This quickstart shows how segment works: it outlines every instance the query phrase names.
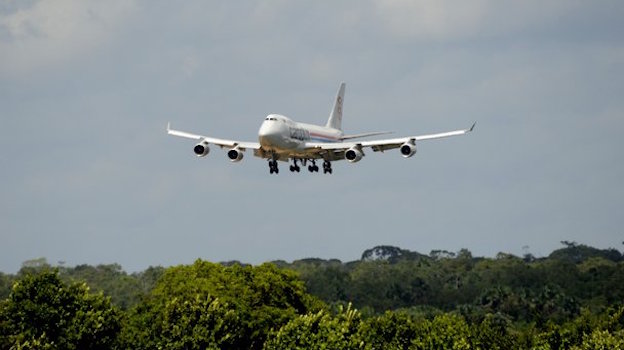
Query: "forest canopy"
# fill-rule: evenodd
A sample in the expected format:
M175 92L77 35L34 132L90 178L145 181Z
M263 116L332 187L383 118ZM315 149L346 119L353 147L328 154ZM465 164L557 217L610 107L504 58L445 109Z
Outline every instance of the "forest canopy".
M199 260L192 264L169 267L151 267L138 273L126 273L119 264L100 265L51 266L44 258L26 261L16 275L0 273L0 348L101 349L121 348L144 349L285 349L331 348L336 349L515 349L624 349L624 257L617 249L599 249L564 240L563 247L542 258L536 258L528 253L521 257L500 252L495 258L475 257L466 248L456 252L437 250L424 254L390 246L380 246L364 251L360 260L347 262L311 258L292 262L276 261L255 266L235 262L215 263Z

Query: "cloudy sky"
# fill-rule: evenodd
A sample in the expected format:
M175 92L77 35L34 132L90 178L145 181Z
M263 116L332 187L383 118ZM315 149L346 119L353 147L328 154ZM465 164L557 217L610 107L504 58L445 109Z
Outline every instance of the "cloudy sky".
M219 261L235 259L252 263L313 257L356 260L366 248L386 244L426 253L433 249L470 249L474 255L493 256L500 251L543 256L561 246L562 239L622 251L624 194L624 3L620 1L341 1L265 1L29 0L3 0L0 9L0 271L16 272L24 260L40 257L73 265L119 262L127 271L139 271L151 265L187 264L198 258ZM343 125L347 134L390 129L400 136L452 130L478 123L474 134L419 143L417 156L404 160L396 150L381 154L370 152L357 164L334 162L334 175L287 172L284 163L279 176L269 175L267 162L247 154L243 162L231 164L218 148L201 160L192 155L192 141L166 136L165 126L218 137L256 141L259 124L268 113L280 113L304 122L325 124L339 82L347 81Z

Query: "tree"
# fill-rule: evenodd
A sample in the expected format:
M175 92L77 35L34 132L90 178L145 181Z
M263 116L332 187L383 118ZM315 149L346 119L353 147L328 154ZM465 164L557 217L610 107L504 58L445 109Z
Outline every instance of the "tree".
M327 311L323 310L316 313L309 313L298 317L292 320L282 327L277 331L271 333L265 344L264 349L268 350L279 349L333 349L338 350L343 349L347 350L361 348L364 346L364 342L358 337L358 331L361 321L361 314L356 310L351 308L351 303L346 307L340 306L337 314L333 318Z
M10 293L14 278L12 276L4 274L5 273L0 272L0 300L2 300L8 297Z
M125 310L139 301L139 297L143 293L143 289L137 277L128 275L119 264L101 264L96 266L84 265L79 265L73 268L63 268L61 276L64 280L72 282L85 282L93 289L97 291L101 291L110 296L113 303Z
M424 319L417 320L409 314L401 311L397 312L386 311L383 315L366 319L362 323L359 330L359 336L365 345L365 349L409 349L413 340L417 337L419 329L417 322L422 322Z
M585 336L585 337L581 345L571 347L570 350L620 350L624 349L624 332L620 331L615 333L612 333L606 330L595 330L590 334Z
M304 285L293 271L277 269L273 264L264 264L256 267L236 265L225 267L221 265L198 260L193 265L172 267L166 270L153 290L143 301L131 310L127 326L124 330L123 339L128 348L144 349L161 347L168 348L235 348L258 349L262 347L267 336L272 329L277 329L300 314L321 309L322 303L305 293Z
M456 350L471 349L471 331L468 325L462 317L458 315L449 313L437 316L431 321L426 320L420 323L417 332L418 336L412 341L411 349L451 349Z
M44 270L36 274L27 274L15 284L8 298L0 304L0 348L38 349L43 348L76 349L109 349L114 347L120 327L121 313L111 305L110 299L100 294L90 294L86 284L64 284L56 271Z

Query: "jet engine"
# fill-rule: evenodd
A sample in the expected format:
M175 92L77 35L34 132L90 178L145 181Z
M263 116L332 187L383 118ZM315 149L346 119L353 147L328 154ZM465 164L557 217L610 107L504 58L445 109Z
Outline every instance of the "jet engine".
M195 145L193 150L195 154L199 157L203 157L207 155L209 152L210 151L207 143L203 142L201 142L196 145Z
M230 160L230 161L235 162L241 161L243 158L243 152L238 147L234 147L236 148L230 149L227 153L227 155Z
M345 152L345 158L351 163L357 162L361 160L364 154L357 148L353 147L352 147Z
M412 156L417 152L415 144L408 142L407 142L400 146L400 151L402 156L406 158L408 158Z

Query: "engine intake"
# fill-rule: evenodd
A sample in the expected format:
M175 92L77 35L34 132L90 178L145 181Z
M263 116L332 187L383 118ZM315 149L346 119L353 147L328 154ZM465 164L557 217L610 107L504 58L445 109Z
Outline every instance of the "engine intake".
M193 150L195 154L199 157L203 157L207 155L209 152L210 151L207 143L203 142L201 142L196 145L195 145Z
M354 147L352 147L345 152L345 159L351 163L353 163L357 162L361 160L363 156L363 153L358 149Z
M415 144L408 142L407 142L402 145L401 144L400 151L402 156L406 158L412 157L416 152L417 151L416 148Z
M227 155L230 160L230 161L235 162L241 161L243 158L243 152L238 147L234 147L236 148L230 149L227 153Z

